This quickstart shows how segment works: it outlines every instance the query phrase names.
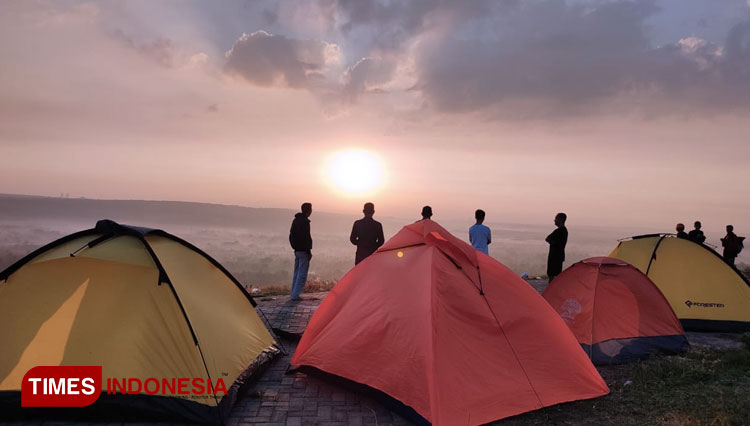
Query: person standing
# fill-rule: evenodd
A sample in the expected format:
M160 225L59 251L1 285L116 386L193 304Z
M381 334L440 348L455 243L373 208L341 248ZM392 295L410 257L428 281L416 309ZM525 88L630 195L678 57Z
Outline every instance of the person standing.
M422 218L421 220L429 219L431 218L433 214L431 206L428 205L423 207L421 213Z
M702 230L701 229L702 225L700 221L694 221L694 229L688 233L688 239L695 242L699 244L703 244L706 238Z
M289 240L290 244L294 251L295 257L294 268L291 292L291 300L296 301L301 300L300 295L303 291L306 284L310 261L312 257L312 240L310 232L310 222L309 218L312 212L312 206L310 202L306 202L301 205L301 212L296 213L290 228Z
M565 248L568 236L568 232L565 223L568 216L564 213L558 213L554 219L554 224L558 227L551 234L546 237L545 241L550 245L547 264L547 274L549 282L562 272L562 268L565 257Z
M491 242L491 229L483 224L486 215L483 210L479 209L475 211L476 224L469 228L469 237L472 247L488 255L488 246Z
M733 232L733 225L727 225L726 227L727 235L721 239L723 249L723 257L726 262L733 266L734 266L735 260L741 249L740 246L741 241L739 237Z
M685 239L689 239L689 238L688 234L684 232L685 227L683 223L678 223L676 226L677 236L678 238Z
M369 202L364 204L363 212L365 217L354 222L351 233L350 238L351 243L358 247L355 256L355 266L376 251L384 242L383 228L381 223L373 219L375 211L373 203Z

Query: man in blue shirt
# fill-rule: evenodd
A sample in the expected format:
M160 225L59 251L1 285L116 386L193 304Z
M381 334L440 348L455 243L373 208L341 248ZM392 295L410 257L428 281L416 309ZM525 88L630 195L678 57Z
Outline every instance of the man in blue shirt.
M485 218L485 212L479 208L475 213L476 224L470 227L469 234L471 245L476 249L488 255L488 246L491 242L491 233L490 228L482 224Z

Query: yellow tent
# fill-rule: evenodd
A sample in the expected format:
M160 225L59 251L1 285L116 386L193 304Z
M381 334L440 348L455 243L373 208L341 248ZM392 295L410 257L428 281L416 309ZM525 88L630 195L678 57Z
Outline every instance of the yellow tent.
M712 331L739 331L750 330L750 284L742 274L723 260L717 253L707 246L668 234L653 234L633 237L619 243L609 256L626 261L635 266L647 275L659 288L670 303L685 329Z
M162 418L206 422L222 422L233 404L242 385L279 352L274 340L254 309L255 303L242 286L218 262L191 244L163 231L122 225L103 219L94 228L69 235L35 251L0 274L0 417L29 415L29 408L20 408L20 392L23 375L34 366L102 366L102 394L92 406L66 411L79 418L91 418L101 414L123 420ZM163 386L158 394L150 394L144 389L134 394L107 394L107 385L112 389L112 381L135 380L142 384L150 378ZM166 385L177 379L201 379L205 389L210 381L218 393L187 387L189 395L175 394ZM226 395L216 386L220 380L227 389Z

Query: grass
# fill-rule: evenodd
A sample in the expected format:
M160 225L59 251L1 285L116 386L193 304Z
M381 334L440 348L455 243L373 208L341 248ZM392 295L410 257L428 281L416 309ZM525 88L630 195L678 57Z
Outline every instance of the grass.
M617 425L627 426L656 425L695 426L700 425L729 426L750 424L750 335L746 334L741 339L746 345L741 349L723 351L711 349L694 350L682 356L656 357L639 363L602 367L599 371L610 387L610 394L600 398L557 405L494 423L499 426L542 425Z
M307 282L304 289L303 293L310 293L330 291L335 286L336 282L335 280L313 280ZM284 286L268 286L260 288L260 292L252 293L252 297L262 297L284 295L289 295L291 291L290 286L286 285Z

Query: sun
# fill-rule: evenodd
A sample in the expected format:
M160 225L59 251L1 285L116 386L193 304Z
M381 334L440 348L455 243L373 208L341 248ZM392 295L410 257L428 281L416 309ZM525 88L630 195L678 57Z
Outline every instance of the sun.
M384 168L381 160L374 154L368 151L362 150L346 150L334 153L331 158L326 168L328 177L333 186L342 192L348 195L361 195L371 193L375 191L381 187L383 183Z

